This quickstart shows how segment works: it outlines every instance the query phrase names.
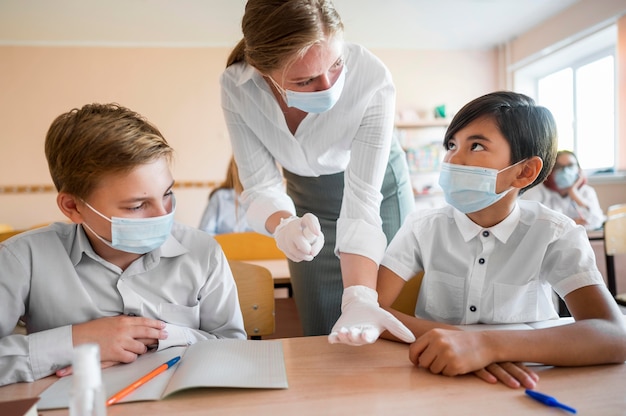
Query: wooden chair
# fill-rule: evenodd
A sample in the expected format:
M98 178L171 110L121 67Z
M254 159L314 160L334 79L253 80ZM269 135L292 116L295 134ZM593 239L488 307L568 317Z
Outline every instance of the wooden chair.
M23 232L26 231L46 226L52 223L53 222L47 222L45 223L40 223L32 226L25 229L13 229L12 227L9 229L3 229L2 226L4 224L0 224L0 242L1 242L13 236Z
M237 287L240 305L242 311L245 329L250 339L261 339L262 336L274 334L275 328L275 317L274 286L271 274L268 270L260 266L247 263L235 260L229 260L230 267L236 283Z
M409 315L414 316L416 303L424 274L423 272L419 272L405 284L402 290L394 302L391 307L396 310Z
M612 206L607 211L607 219L604 224L604 245L607 273L607 279L609 291L615 298L618 303L626 306L626 293L617 294L615 261L614 256L626 254L626 204L620 204L620 206Z
M24 231L26 230L11 230L9 231L0 232L0 242L1 242L7 239Z
M248 261L269 260L281 260L286 262L286 256L276 245L275 240L269 236L254 232L236 232L216 235L215 238L222 248L228 260ZM274 278L274 288L284 287L288 289L290 298L292 295L292 287L289 277L283 278Z

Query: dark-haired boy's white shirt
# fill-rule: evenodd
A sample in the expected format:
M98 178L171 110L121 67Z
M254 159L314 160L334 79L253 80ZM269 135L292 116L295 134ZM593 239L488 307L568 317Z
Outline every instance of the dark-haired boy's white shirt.
M455 325L483 323L487 324L532 322L558 318L552 299L552 290L562 297L583 286L605 284L597 268L595 257L584 228L565 216L549 209L537 202L518 200L514 209L505 220L493 227L485 229L472 222L466 215L450 206L432 210L416 211L409 216L390 244L381 263L407 281L419 271L425 271L415 311L416 317Z
M23 381L32 381L48 375L71 364L73 347L71 325L120 314L148 317L165 321L168 338L159 342L159 350L174 345L187 345L204 339L217 338L246 338L235 283L225 257L215 240L201 230L175 223L171 235L161 247L141 257L124 270L106 261L94 252L81 226L73 224L56 223L49 226L21 234L0 244L0 378L0 385ZM10 335L21 315L27 323L29 335Z

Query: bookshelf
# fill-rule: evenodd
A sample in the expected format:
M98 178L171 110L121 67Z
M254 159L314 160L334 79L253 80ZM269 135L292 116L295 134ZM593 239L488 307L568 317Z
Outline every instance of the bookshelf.
M445 152L442 145L449 119L439 118L434 118L426 120L404 121L396 121L395 127L400 143L406 153L413 188L417 203L426 203L430 206L437 205L442 197L438 182L440 166Z

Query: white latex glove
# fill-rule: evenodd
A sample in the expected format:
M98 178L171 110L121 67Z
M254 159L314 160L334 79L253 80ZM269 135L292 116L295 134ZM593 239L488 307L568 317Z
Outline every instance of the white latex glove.
M415 337L409 329L390 313L380 307L377 300L378 296L376 291L366 286L356 285L344 289L341 308L342 314L333 327L328 339L329 343L343 343L348 345L357 346L374 343L385 329L404 342L411 343L415 341Z
M319 253L324 244L324 238L318 218L311 213L307 213L301 218L294 216L281 220L280 224L275 228L274 236L277 246L291 260L295 262L310 261Z

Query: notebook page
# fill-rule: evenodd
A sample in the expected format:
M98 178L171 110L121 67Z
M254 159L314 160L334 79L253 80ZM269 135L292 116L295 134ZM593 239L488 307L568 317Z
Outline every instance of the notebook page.
M282 345L281 341L244 340L221 339L202 341L191 345L185 355L181 360L175 373L171 379L163 397L183 389L201 387L269 388L288 388Z

